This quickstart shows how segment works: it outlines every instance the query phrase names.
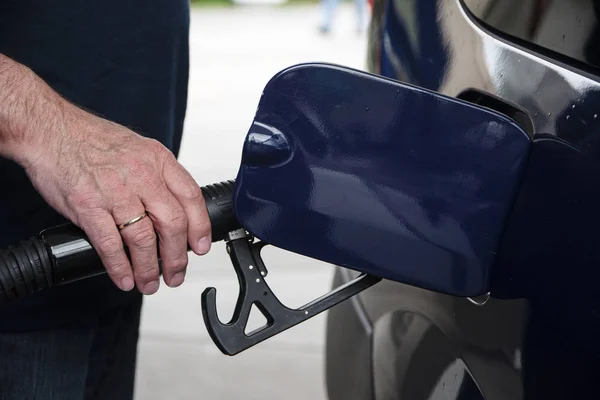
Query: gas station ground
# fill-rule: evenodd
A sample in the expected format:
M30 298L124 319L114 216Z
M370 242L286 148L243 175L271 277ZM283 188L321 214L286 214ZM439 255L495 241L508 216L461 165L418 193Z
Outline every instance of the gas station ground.
M355 14L351 4L343 3L337 11L334 29L330 36L321 37L316 29L320 19L320 9L314 5L268 7L260 6L194 8L192 13L190 42L191 60L188 110L180 160L201 185L235 178L239 164L242 143L250 125L263 88L270 78L280 70L298 63L318 61L330 62L360 69L365 69L366 37L355 32ZM325 313L233 357L222 355L209 338L202 319L200 298L204 288L216 287L220 318L224 323L230 319L238 292L237 280L223 243L217 243L208 255L199 257L192 254L186 280L183 286L172 290L163 284L157 294L146 298L143 312L136 384L136 400L214 399L277 400L325 400L324 365ZM331 266L276 249L267 248L263 251L269 272L267 281L284 304L296 308L329 291L333 270ZM260 319L251 317L251 325L259 326Z

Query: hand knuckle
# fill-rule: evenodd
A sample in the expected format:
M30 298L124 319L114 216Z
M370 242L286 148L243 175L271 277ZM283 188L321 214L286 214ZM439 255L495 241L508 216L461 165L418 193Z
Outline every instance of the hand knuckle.
M67 199L68 203L70 203L74 209L82 209L84 210L99 209L104 205L103 196L99 192L95 191L87 190L89 191L80 191L70 194Z
M97 246L99 252L103 255L109 258L113 258L121 252L122 248L122 243L113 236L104 236L99 239Z
M166 214L159 215L155 215L154 221L157 231L162 235L166 237L170 238L175 235L178 235L187 231L188 224L187 215L181 210L176 209Z
M120 214L134 207L137 203L137 199L129 193L114 193L114 198L111 204L111 210Z
M153 281L157 279L159 275L159 272L157 266L156 268L147 266L134 269L134 274L136 281L139 281L145 283Z
M167 231L174 233L178 233L185 232L187 229L188 222L185 213L181 212L175 212L170 215L166 222L167 226Z
M184 186L184 190L183 195L187 200L195 202L203 201L203 194L201 189L198 185L194 184L188 184Z
M165 146L159 141L155 139L149 138L147 141L147 143L149 151L155 155L159 156L163 156L168 152Z
M107 267L107 272L111 275L115 276L119 276L125 274L130 268L127 264L121 263L114 263L116 264L112 264Z
M187 254L184 254L178 257L177 257L172 260L165 260L163 264L164 268L164 269L168 270L172 272L177 272L185 270L188 264L188 259Z
M139 248L146 249L154 247L156 242L156 238L155 234L152 229L146 228L141 228L132 234L131 240L134 245Z

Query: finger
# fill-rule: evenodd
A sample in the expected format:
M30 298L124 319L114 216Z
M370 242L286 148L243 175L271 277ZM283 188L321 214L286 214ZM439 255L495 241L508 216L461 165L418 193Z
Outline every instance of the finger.
M138 288L142 293L148 295L153 294L159 289L159 273L156 236L151 218L145 217L121 229L120 233L129 250L135 281ZM112 213L117 225L124 224L139 216L144 215L145 210L140 200L133 197L111 208Z
M144 204L152 221L159 238L158 242L162 263L162 270L165 283L171 287L175 287L179 286L183 283L188 262L187 248L188 240L188 224L186 215L183 209L177 200L165 186L153 188L141 196L141 200Z
M132 268L128 258L126 254L121 236L110 213L104 210L98 210L98 212L88 212L79 218L81 227L86 233L90 241L92 246L98 254L109 276L116 286L125 291L129 291L133 289L134 285L134 280Z
M164 174L164 179L168 188L178 200L187 216L188 224L188 239L190 246L195 253L199 255L206 254L210 250L212 241L211 236L211 225L206 206L201 189L189 173L173 158L172 160L165 165Z

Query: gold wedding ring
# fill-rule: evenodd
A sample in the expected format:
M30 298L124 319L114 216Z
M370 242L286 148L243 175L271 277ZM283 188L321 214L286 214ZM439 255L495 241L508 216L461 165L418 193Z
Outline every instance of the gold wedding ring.
M139 221L148 215L147 214L145 211L143 214L128 221L122 224L118 225L119 230L121 230L128 226L133 224Z

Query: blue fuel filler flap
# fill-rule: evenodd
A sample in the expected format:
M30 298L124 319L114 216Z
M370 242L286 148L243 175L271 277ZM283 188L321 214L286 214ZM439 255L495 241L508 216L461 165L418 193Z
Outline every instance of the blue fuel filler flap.
M519 186L531 146L531 138L511 119L486 108L420 88L348 68L318 63L293 66L274 76L265 87L253 122L245 139L234 195L235 216L249 233L262 241L283 249L367 274L457 296L477 296L487 292L497 247Z

